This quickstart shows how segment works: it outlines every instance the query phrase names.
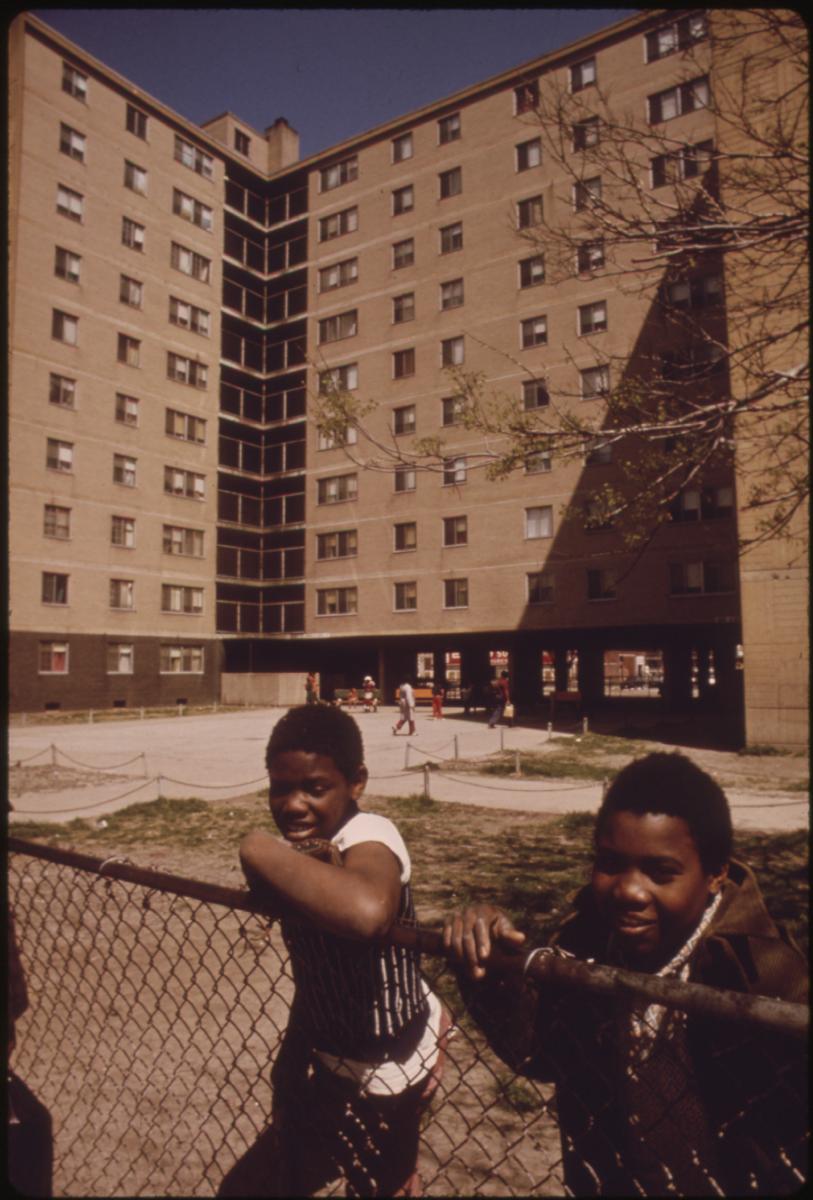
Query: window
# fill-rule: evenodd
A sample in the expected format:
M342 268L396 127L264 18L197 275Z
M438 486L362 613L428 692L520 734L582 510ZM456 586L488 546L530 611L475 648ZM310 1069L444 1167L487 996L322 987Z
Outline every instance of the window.
M611 569L587 569L587 600L609 600L616 598L616 573Z
M442 398L441 403L441 424L444 426L453 426L462 423L463 417L463 399L460 395Z
M414 293L407 293L392 298L392 302L393 310L392 323L402 323L415 319L415 298Z
M660 155L650 161L651 175L651 186L655 188L671 183L702 176L710 169L714 161L714 144L712 140L705 140L697 144L684 146L679 150Z
M136 475L137 461L134 457L118 454L114 454L113 459L113 481L124 486L132 487L136 486Z
M400 379L414 375L415 371L415 352L414 348L409 348L393 352L393 379Z
M527 573L527 600L529 604L553 603L554 599L554 579L552 570Z
M597 79L595 58L589 58L571 66L570 69L570 87L572 92L577 92L590 85L595 83Z
M514 109L515 115L521 115L525 113L531 112L537 107L539 100L539 86L538 81L532 81L522 84L514 89Z
M84 197L79 193L58 183L57 192L57 212L62 215L78 222L82 222L84 209Z
M461 138L461 120L460 113L456 113L443 118L438 121L438 144L445 144Z
M200 615L203 611L204 588L200 587L168 584L162 584L161 591L161 611L165 613L178 613Z
M580 371L580 377L581 399L589 399L607 396L610 390L609 371L609 365L604 364L592 367Z
M358 226L358 209L354 207L319 219L319 241L331 240L357 230Z
M457 578L444 580L444 608L455 608L468 607L468 579Z
M542 451L529 454L525 459L524 468L526 474L537 474L549 472L552 468L552 463L551 456L549 452Z
M548 406L550 401L546 382L541 379L531 379L522 382L522 392L523 408L527 411Z
M76 388L76 380L51 372L49 384L49 403L71 409L75 408Z
M137 339L119 332L117 340L117 361L135 367L139 366L140 356L140 348L141 342Z
M416 490L416 472L415 468L404 466L400 466L395 468L394 477L394 492L399 493Z
M574 152L584 151L598 145L600 138L600 128L598 116L581 119L572 126L572 139Z
M443 367L455 366L463 364L465 355L465 345L463 336L459 336L448 339L441 340L441 363Z
M203 390L207 388L208 374L208 369L206 364L168 351L167 358L167 378Z
M450 457L443 460L443 486L464 484L467 479L467 468L465 456Z
M134 581L125 579L110 579L109 584L109 607L115 609L134 610Z
M330 504L353 500L357 498L357 477L355 473L322 478L317 481L317 505Z
M78 345L78 318L70 314L57 310L52 310L52 337L69 345Z
M181 412L167 407L165 417L165 433L170 436L199 444L204 444L206 440L206 420L202 418Z
M358 386L358 369L357 364L353 363L335 367L319 374L319 394L328 394L333 391L355 390Z
M46 465L48 469L66 472L73 472L73 444L56 439L47 438Z
M132 105L127 103L126 110L126 127L127 131L144 140L147 138L147 127L148 119L146 114Z
M414 206L414 190L413 185L407 185L392 191L392 211L393 215L399 215L412 210Z
M358 280L358 259L354 257L331 265L319 270L319 292L325 292L349 285Z
M85 135L61 122L60 127L60 135L59 148L61 152L78 161L84 162L85 156L86 139Z
M395 163L410 159L413 155L413 142L412 133L408 132L393 139L391 144L392 148L392 162Z
M682 492L671 507L671 516L673 521L691 521L726 518L733 516L734 495L732 486L727 486L696 488L688 489Z
M462 168L456 167L439 174L439 195L441 199L449 198L462 193Z
M542 159L541 138L534 138L515 145L516 159L516 169L518 173L541 165Z
M139 399L122 393L117 393L115 399L115 418L116 422L135 427L139 424Z
M553 537L553 510L551 505L525 508L525 535L526 539L545 538Z
M165 466L164 471L164 492L171 495L187 497L202 501L205 497L205 476L183 469Z
M709 561L699 561L684 563L669 563L670 594L676 595L727 593L735 590L734 566L731 562Z
M357 335L358 328L357 310L351 310L319 321L319 345L345 339Z
M357 593L357 587L339 587L326 589L317 589L317 615L337 615L354 614L358 612Z
M54 271L56 276L72 283L79 283L81 258L79 255L57 246L55 250L55 262Z
M521 321L521 348L529 348L547 344L547 323L545 315L531 318Z
M646 59L648 63L689 47L707 36L707 26L705 13L698 12L661 27L645 35Z
M607 311L606 302L598 301L578 308L579 335L588 335L607 330Z
M582 243L577 250L577 269L579 273L588 273L603 267L605 262L603 240Z
M678 85L648 97L648 119L650 124L666 121L683 114L709 106L710 96L708 79L705 75L683 84Z
M335 531L317 535L316 543L317 547L317 560L325 560L337 558L353 557L357 555L357 532L354 528L350 530Z
M455 308L461 306L464 302L464 282L462 278L453 280L440 284L440 309L445 310Z
M467 522L467 517L464 515L443 518L443 547L449 547L466 545L468 541Z
M612 463L613 459L613 446L611 442L604 442L598 441L591 446L587 451L585 458L585 462L587 466L593 466L608 465Z
M710 275L689 281L677 281L666 285L663 291L663 301L669 307L683 310L704 308L721 303L723 286L721 275Z
M132 674L134 669L134 648L133 644L115 643L108 643L107 648L107 674Z
M111 519L111 544L118 547L135 548L135 518L113 515Z
M200 645L181 645L161 644L159 659L160 664L159 669L161 673L189 673L202 674L204 669L204 647Z
M601 177L593 177L592 178L575 183L573 187L573 204L575 211L584 211L593 203L601 199Z
M210 332L210 313L206 310L171 296L169 302L169 319L171 323L190 330L207 337Z
M205 178L212 179L214 163L213 158L176 135L174 155L175 159Z
M517 204L517 226L520 230L540 225L543 219L543 200L541 194L521 200Z
M66 540L70 538L70 526L71 508L49 504L45 504L44 511L43 532L44 536Z
M322 192L327 191L357 179L358 175L358 157L354 155L322 169L320 173L320 187Z
M213 212L212 208L175 188L173 192L173 213L194 224L207 232L211 232L213 225Z
M195 529L170 525L163 525L163 552L167 554L197 557L204 557L204 531Z
M520 288L528 288L545 283L545 263L543 254L537 254L520 261L519 266Z
M398 435L411 434L415 432L416 426L416 409L415 405L408 405L397 408L393 410L393 434Z
M414 522L406 522L394 524L394 551L399 552L414 551L417 547L417 524Z
M440 252L444 254L456 251L462 249L463 245L463 227L462 222L458 222L439 229L440 241Z
M68 642L52 642L39 642L38 673L43 674L68 674Z
M122 244L137 251L143 252L145 245L145 227L129 218L123 216L122 225Z
M395 611L412 611L417 609L417 583L414 581L396 582L394 585L394 607Z
M146 194L148 177L146 169L135 164L129 161L125 160L124 169L124 185L131 190L140 194Z
M63 61L62 68L62 90L73 97L83 102L87 100L88 77L68 63Z
M41 597L43 603L62 605L68 605L68 582L69 576L65 574L49 572L43 572Z
M179 244L172 242L171 247L171 263L172 267L197 280L208 284L210 280L211 260Z
M393 256L393 261L392 265L394 270L399 269L413 265L415 260L414 245L414 239L410 238L395 243L392 248Z
M122 275L120 278L120 286L119 301L132 307L141 308L143 300L143 283L128 276Z
M234 129L234 147L237 152L242 155L248 157L250 153L251 138L241 130Z

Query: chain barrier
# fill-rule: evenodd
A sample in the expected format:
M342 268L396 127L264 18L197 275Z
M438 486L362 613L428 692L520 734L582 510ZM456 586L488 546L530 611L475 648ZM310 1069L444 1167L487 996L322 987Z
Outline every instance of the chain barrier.
M139 867L113 856L105 861L13 838L9 840L9 901L27 981L29 1008L18 1021L13 1067L51 1112L55 1134L54 1195L183 1196L308 1193L240 1190L253 1163L267 1171L278 1146L269 1124L284 1056L279 1056L293 998L293 979L281 935L242 889L220 887ZM552 1006L543 1044L548 1069L514 1050L520 1023L470 1018L435 931L400 926L392 938L423 951L423 974L453 1017L443 1070L434 1072L431 1105L421 1112L417 1195L457 1195L666 1194L742 1194L722 1169L720 1151L731 1143L742 1155L755 1128L767 1146L766 1177L754 1175L753 1194L789 1194L804 1183L802 1137L807 1077L802 1044L807 1014L803 1007L615 970L543 952L529 957L527 972L549 991ZM701 1015L717 1035L717 1064L730 1094L728 1125L708 1152L684 1099L697 1085L678 1050L682 1038L662 1038L619 1059L618 1012L634 1001L647 1020L655 1007L671 1022ZM319 1195L373 1194L357 1177L359 1128L331 1148L333 1177ZM619 1087L641 1126L619 1131L612 1087ZM305 1112L309 1148L324 1104L335 1122L338 1110L324 1096Z

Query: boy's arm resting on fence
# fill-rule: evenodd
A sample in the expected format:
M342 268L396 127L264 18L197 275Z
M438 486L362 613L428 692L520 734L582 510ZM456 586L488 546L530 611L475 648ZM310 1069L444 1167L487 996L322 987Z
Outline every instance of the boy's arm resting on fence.
M323 929L340 936L363 940L377 940L388 933L397 915L401 892L400 867L397 858L389 848L378 842L363 842L352 846L344 853L342 865L320 860L313 855L296 853L290 844L262 831L253 831L244 837L240 846L240 861L247 879L255 894L267 893L270 900L298 913Z

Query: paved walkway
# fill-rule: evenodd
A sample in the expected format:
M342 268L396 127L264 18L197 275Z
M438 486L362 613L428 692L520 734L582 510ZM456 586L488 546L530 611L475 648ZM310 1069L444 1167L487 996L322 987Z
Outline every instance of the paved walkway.
M252 709L240 712L143 720L127 719L92 724L16 726L9 731L9 765L61 768L49 791L47 777L33 790L12 798L11 822L35 818L64 823L77 817L94 819L132 804L165 796L221 799L259 791L265 786L264 752L268 734L283 709ZM453 716L435 722L424 708L418 710L416 735L391 735L396 710L388 708L374 714L358 714L370 776L368 796L422 794L426 784L433 799L540 813L596 811L602 796L602 784L510 779L422 770L422 765L455 758L478 759L499 750L543 750L548 739L547 731L521 727L489 730L482 718L474 720ZM786 831L808 827L808 797L804 794L728 791L735 827ZM62 773L76 772L76 785Z

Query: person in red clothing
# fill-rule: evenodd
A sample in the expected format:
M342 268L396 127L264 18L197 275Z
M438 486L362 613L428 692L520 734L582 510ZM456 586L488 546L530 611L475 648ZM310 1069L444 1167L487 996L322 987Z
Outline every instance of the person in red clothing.
M434 719L443 719L442 705L445 695L445 691L441 683L436 683L433 688L432 711L432 715Z
M504 669L496 683L496 704L489 718L488 723L488 728L495 728L504 715L505 709L510 702L510 691L509 672Z

